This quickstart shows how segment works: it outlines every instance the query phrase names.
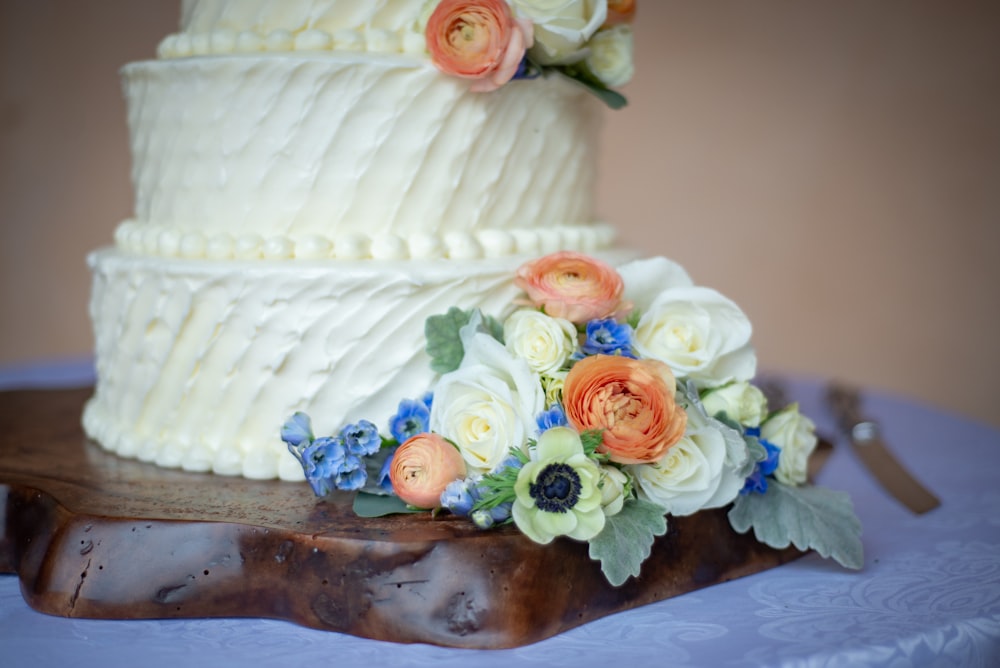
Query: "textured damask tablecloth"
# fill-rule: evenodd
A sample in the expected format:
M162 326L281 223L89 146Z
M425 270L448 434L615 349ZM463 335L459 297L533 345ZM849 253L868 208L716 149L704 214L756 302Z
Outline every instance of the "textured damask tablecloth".
M881 420L886 438L906 465L942 499L942 506L923 516L912 515L881 490L840 439L819 483L850 492L864 526L865 568L853 573L813 555L770 571L605 618L528 647L512 650L478 651L386 643L308 629L280 621L244 619L143 621L105 621L57 618L36 613L23 602L16 576L0 575L0 666L94 665L110 666L413 666L475 668L498 666L1000 666L1000 431L938 410L884 394L867 394L866 412ZM87 383L92 378L86 362L38 368L9 369L0 375L0 388ZM835 434L820 399L823 387L814 379L789 380L789 394L817 423L822 434Z

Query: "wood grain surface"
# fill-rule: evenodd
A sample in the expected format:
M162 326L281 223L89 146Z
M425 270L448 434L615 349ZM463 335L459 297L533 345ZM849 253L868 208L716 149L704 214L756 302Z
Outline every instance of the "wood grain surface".
M266 617L374 639L474 648L503 648L533 643L594 619L779 565L800 555L793 549L776 551L731 531L724 511L707 511L688 518L668 518L669 533L657 540L640 576L616 588L608 584L583 544L561 538L546 546L537 545L510 527L480 532L464 519L426 514L364 519L354 516L348 492L318 501L303 482L257 481L165 469L109 454L86 439L79 424L82 407L91 389L0 392L0 500L5 518L0 537L0 572L17 573L26 602L37 611L60 616L111 619L229 617Z

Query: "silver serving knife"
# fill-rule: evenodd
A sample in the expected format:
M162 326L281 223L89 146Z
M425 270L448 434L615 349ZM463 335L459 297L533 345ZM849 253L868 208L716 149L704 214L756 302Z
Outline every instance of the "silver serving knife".
M826 397L827 403L855 453L877 480L890 494L914 513L922 514L940 505L939 499L916 480L894 456L883 441L877 422L864 416L860 408L860 396L857 390L834 382L828 387Z

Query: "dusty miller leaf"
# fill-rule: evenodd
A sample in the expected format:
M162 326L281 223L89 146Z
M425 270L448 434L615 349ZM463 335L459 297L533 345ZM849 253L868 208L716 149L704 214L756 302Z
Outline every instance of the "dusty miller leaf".
M592 559L601 561L602 571L611 585L620 587L630 576L639 576L641 565L650 554L654 537L666 534L667 526L664 509L657 505L643 500L634 499L627 502L619 513L607 518L604 529L589 542L589 555Z
M860 538L861 525L853 510L849 496L845 493L812 486L791 487L772 479L768 481L767 493L761 494L740 495L728 515L731 526L739 533L745 533L752 528L757 539L764 544L780 549L792 544L799 550L813 549L825 558L832 558L845 567L859 570L863 564L863 550Z
M448 373L458 368L464 356L464 348L461 337L461 330L475 320L475 328L487 333L498 341L503 342L503 325L495 317L482 315L477 309L466 311L452 306L447 313L428 317L425 324L426 351L431 358L431 369L440 374Z
M408 506L397 496L390 496L359 492L355 497L353 504L353 510L358 517L369 518L379 517L392 514L426 512L422 510L417 510Z
M426 350L431 359L431 367L434 372L445 374L458 368L464 355L464 349L460 337L460 330L469 322L472 312L462 310L456 307L451 307L446 314L432 316L428 317L425 323Z

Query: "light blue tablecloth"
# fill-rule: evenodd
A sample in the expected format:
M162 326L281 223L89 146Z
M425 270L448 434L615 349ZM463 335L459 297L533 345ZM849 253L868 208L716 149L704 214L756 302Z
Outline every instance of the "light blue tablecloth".
M0 575L0 666L96 665L111 666L394 666L485 668L496 666L912 666L1000 666L1000 430L896 397L872 393L867 397L866 411L882 421L886 438L909 468L941 497L943 506L923 516L914 516L886 495L840 441L819 480L824 486L849 491L864 526L865 568L851 573L813 554L777 569L602 619L534 645L514 650L477 651L385 643L303 628L287 622L254 619L127 621L64 619L33 612L22 600L16 575ZM83 384L93 376L86 360L47 367L0 370L0 387ZM789 380L790 395L815 419L822 434L835 434L820 400L821 384L813 379Z

